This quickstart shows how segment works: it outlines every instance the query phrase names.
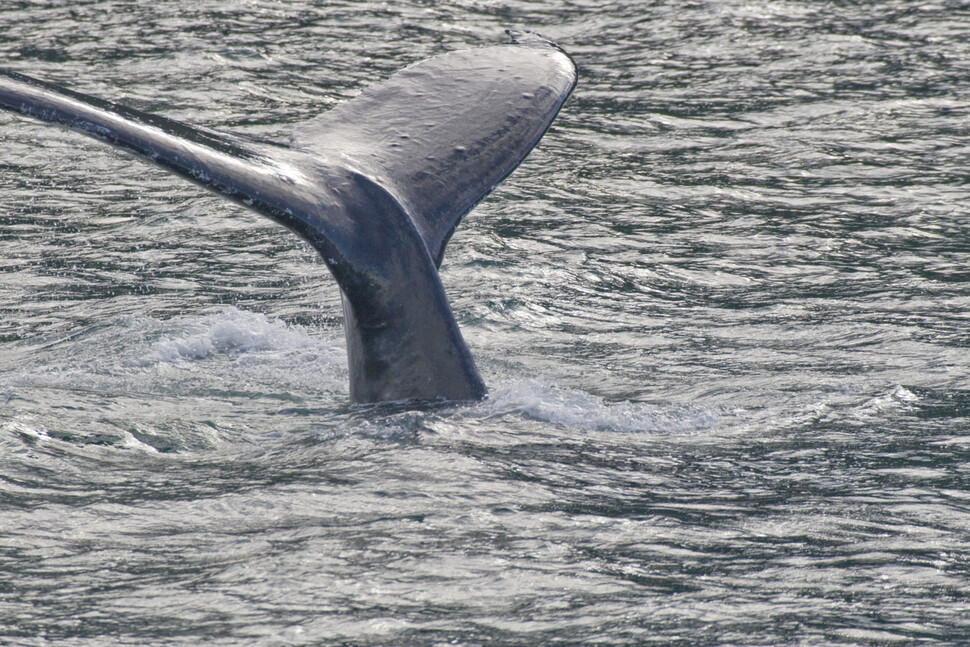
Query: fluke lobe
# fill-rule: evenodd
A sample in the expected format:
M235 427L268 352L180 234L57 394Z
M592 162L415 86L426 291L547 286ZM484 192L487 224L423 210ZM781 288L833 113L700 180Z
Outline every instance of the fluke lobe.
M448 304L438 274L445 247L461 218L517 167L543 136L576 83L575 67L569 57L555 45L533 36L514 36L510 44L447 53L410 66L325 113L294 128L289 145L277 145L190 126L85 95L10 71L0 70L0 107L74 129L126 150L242 204L298 233L319 252L342 291L352 401L361 403L400 400L461 400L482 398L486 390Z

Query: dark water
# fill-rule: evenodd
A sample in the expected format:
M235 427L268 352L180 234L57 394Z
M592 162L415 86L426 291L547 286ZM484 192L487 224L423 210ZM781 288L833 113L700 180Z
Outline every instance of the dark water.
M291 1L4 2L0 5L1 65L193 123L283 139L303 121L408 63L452 49L501 41L504 28L533 28L559 41L579 63L580 85L540 147L459 229L444 260L443 281L492 396L483 404L416 411L350 405L337 291L325 268L295 235L88 139L0 114L0 645L613 644L704 645L963 645L970 641L970 42L970 10L956 2L600 2L318 3Z

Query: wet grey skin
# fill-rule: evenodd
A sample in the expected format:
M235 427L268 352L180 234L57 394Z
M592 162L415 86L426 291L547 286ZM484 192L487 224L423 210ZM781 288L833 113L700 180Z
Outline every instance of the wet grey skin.
M410 66L316 118L297 126L288 145L276 145L222 132L204 130L85 95L10 71L0 70L0 107L80 131L141 157L246 206L298 233L319 252L342 291L352 401L363 403L405 400L475 400L487 392L447 301L438 273L446 244L463 216L514 170L540 140L576 84L575 66L563 51L547 41L528 36L508 44L451 52Z

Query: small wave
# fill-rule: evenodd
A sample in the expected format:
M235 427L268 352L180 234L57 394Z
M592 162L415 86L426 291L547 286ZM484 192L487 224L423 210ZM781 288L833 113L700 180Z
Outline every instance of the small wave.
M913 408L911 407L921 399L911 391L900 385L896 385L893 390L888 393L869 399L862 406L860 411L864 414L875 415L888 410L907 410Z
M158 449L152 445L143 441L130 432L128 431L122 431L122 435L119 444L122 448L134 450L149 453L158 453Z
M185 316L162 320L151 317L125 317L78 333L67 342L38 347L23 363L0 372L0 411L32 405L25 404L36 398L44 402L50 398L50 393L31 393L36 389L55 389L75 407L111 407L116 411L129 408L135 413L143 404L176 401L188 394L194 398L246 396L246 403L265 398L268 404L305 399L329 401L329 396L346 388L346 362L344 352L331 333L315 334L300 326L228 306L219 312L202 316ZM209 415L210 402L196 417ZM181 416L193 417L189 409L182 408Z
M223 312L205 317L199 322L191 326L180 335L166 336L155 342L142 358L141 364L152 364L160 362L174 362L182 360L200 360L214 354L231 353L243 353L251 351L290 350L307 348L316 344L306 330L298 325L289 325L277 319L270 319L259 313L243 311L230 306Z
M490 411L490 417L517 412L534 419L575 428L594 431L637 432L659 432L664 433L692 431L709 428L717 424L720 418L715 410L677 405L664 407L628 402L610 403L601 398L579 390L560 387L546 382L542 376L515 382L495 392L486 405Z
M3 432L18 435L33 442L50 440L51 438L43 428L28 424L22 420L15 419L7 422L0 428Z

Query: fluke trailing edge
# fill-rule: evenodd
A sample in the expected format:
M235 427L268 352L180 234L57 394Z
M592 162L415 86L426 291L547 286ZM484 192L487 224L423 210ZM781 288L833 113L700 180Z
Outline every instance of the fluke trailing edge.
M448 304L437 272L447 243L462 217L516 167L540 140L576 83L575 69L569 57L549 42L531 36L509 44L448 53L410 66L337 107L295 128L290 145L274 145L201 129L90 97L9 71L0 70L0 107L72 128L133 153L242 204L297 232L318 251L342 290L352 400L359 402L481 398L486 390Z

